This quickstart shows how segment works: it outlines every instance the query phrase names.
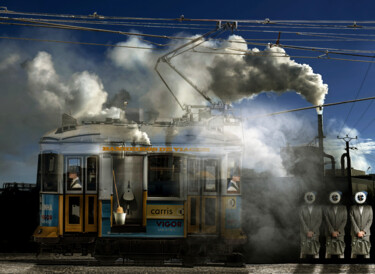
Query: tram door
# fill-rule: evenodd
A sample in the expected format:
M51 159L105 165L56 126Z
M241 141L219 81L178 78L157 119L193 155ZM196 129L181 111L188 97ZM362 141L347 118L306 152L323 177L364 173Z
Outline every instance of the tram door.
M218 200L220 174L219 167L219 159L202 159L190 158L187 163L188 169L188 213L188 233L215 234L218 232L219 221Z
M67 156L65 160L64 193L64 232L80 232L84 233L93 232L97 232L97 208L98 198L97 194L98 188L98 156L92 156L83 157L79 156Z

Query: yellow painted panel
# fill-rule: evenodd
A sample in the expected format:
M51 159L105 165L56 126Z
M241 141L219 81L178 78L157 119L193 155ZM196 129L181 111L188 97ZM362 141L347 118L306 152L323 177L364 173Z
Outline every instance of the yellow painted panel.
M99 228L98 235L100 237L102 237L102 200L99 200L99 215L98 213L99 217L98 215L99 221L99 226L98 224Z
M145 227L147 223L146 217L147 215L147 190L145 191L143 191L143 210L142 219L143 217L142 225Z
M85 220L85 232L97 232L97 195L86 195L85 198ZM94 198L94 206L93 204L94 212L93 216L94 220L94 224L89 224L89 198L92 197Z
M199 232L200 218L200 196L189 196L188 199L187 214L188 233L197 233ZM191 224L191 220L192 216L191 217L192 205L192 201L191 203L192 198L194 198L196 199L195 206L196 220L196 224L194 225Z
M202 231L203 233L214 234L217 232L217 228L219 224L218 221L219 212L218 205L218 198L215 196L205 196L204 198L203 196L202 207ZM214 215L215 221L215 225L208 225L205 223L206 217L205 215L207 210L206 209L206 203L208 199L215 199L215 217Z
M63 235L63 219L64 215L63 217L64 207L64 199L63 195L59 195L59 218L58 231L58 235Z
M150 219L184 219L184 205L147 205L147 218Z
M38 226L33 235L36 238L54 238L58 237L58 227L44 227Z
M66 195L65 198L65 232L83 232L83 195ZM70 224L69 221L69 198L71 197L79 197L80 199L80 209L79 207L80 213L79 212L80 215L79 224Z
M188 221L187 215L189 214L184 214L184 236L186 239L187 235L187 219ZM185 201L184 204L184 212L187 212L187 201Z

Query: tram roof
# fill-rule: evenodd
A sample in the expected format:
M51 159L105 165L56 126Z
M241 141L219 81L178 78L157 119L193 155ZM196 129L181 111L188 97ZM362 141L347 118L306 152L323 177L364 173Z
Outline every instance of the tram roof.
M204 121L194 122L156 122L152 124L147 124L127 123L124 121L114 120L111 122L85 122L79 125L71 125L58 128L47 133L40 140L41 143L127 143L141 145L193 145L203 144L216 145L233 145L237 146L242 144L242 133L241 124L237 121L230 121L221 116L216 116Z

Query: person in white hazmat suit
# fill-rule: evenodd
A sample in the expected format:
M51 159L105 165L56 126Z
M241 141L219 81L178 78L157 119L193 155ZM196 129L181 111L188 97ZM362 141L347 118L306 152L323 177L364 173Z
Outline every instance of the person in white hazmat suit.
M351 228L351 240L352 238L351 247L352 247L351 254L351 258L355 258L359 255L362 255L366 258L370 258L370 250L371 246L370 239L370 228L372 224L373 218L373 211L371 206L365 204L367 197L367 192L362 191L356 193L354 198L355 198L356 205L351 206L350 210Z
M301 206L300 215L300 229L301 247L300 258L304 258L308 255L311 255L315 258L319 258L319 254L320 246L319 239L320 231L319 231L322 221L322 208L318 205L314 205L316 198L316 192L308 192L304 194L305 205Z
M325 258L331 258L331 255L336 255L340 258L344 258L345 244L344 238L345 234L345 228L347 221L347 214L348 214L346 206L340 204L342 193L339 191L335 191L330 193L329 198L331 205L326 206L323 212L325 223L326 249Z

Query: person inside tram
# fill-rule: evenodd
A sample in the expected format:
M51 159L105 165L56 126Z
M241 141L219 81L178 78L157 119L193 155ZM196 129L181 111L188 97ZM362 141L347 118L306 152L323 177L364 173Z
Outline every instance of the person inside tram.
M232 193L239 193L240 191L240 185L239 187L240 180L240 176L236 175L233 175L228 184L227 191L227 192Z
M70 190L80 190L82 189L82 185L78 175L79 175L79 167L77 166L70 166L68 171L69 173L70 186Z
M228 166L227 189L227 193L240 193L240 164L238 160L234 158L229 160Z

